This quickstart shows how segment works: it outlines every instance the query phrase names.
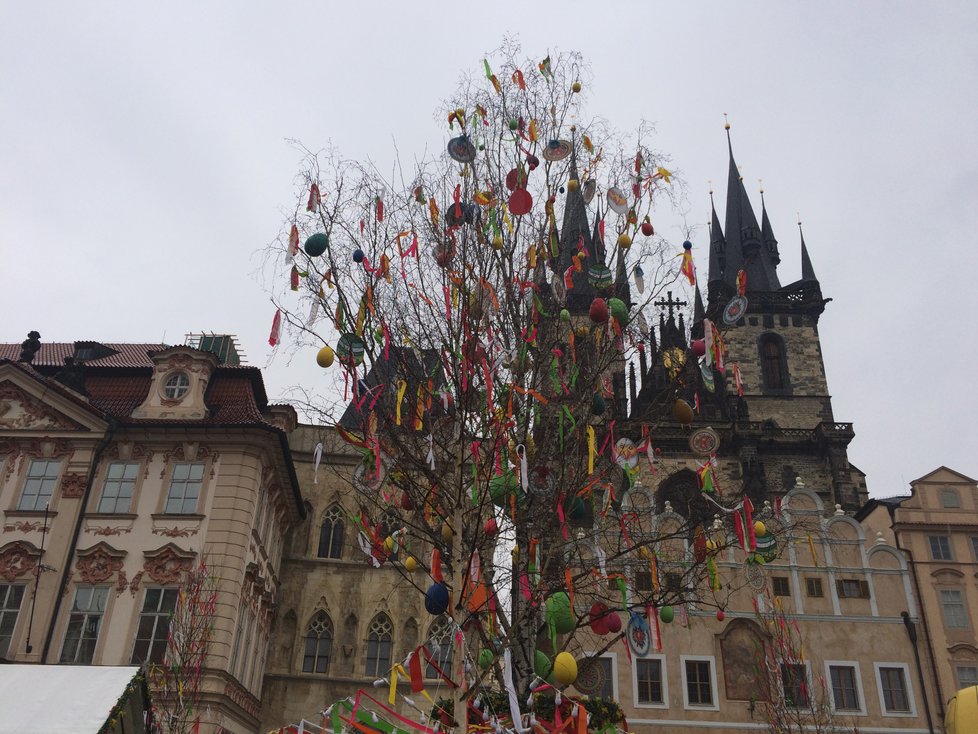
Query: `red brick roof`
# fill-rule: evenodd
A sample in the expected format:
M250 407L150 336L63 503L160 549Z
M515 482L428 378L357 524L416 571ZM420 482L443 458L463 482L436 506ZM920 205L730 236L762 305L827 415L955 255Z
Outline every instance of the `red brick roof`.
M166 349L168 345L158 344L132 344L106 343L103 345L119 353L118 354L97 360L85 361L86 366L99 367L145 367L152 368L153 364L148 353ZM75 354L75 343L56 342L48 343L42 342L39 352L35 355L32 364L35 368L52 367L63 367L64 358ZM19 360L22 345L18 344L0 344L0 359Z

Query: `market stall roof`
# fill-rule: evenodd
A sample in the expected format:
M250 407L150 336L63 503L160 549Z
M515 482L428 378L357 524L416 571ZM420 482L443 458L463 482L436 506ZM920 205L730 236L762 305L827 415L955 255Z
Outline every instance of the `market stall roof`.
M10 664L0 666L0 729L6 734L35 734L42 731L51 734L97 734L109 718L115 706L140 669L134 666L82 666Z

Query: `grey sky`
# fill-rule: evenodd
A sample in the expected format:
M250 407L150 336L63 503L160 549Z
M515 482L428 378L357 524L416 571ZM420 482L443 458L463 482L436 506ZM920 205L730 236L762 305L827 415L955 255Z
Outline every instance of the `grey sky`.
M532 57L556 48L581 50L594 70L587 108L625 130L644 118L657 123L659 148L671 154L689 185L689 214L659 223L680 239L682 225L705 225L709 210L706 180L714 180L722 217L727 160L722 113L730 113L735 154L756 207L757 178L764 178L768 208L782 252L781 281L792 282L800 271L795 212L800 210L814 266L830 303L819 327L836 417L857 427L849 458L869 475L870 491L878 496L903 492L907 482L942 463L978 477L973 299L978 223L978 3L660 3L323 3L4 3L0 8L0 245L3 256L3 341L19 341L34 327L49 341L181 341L185 331L236 332L253 364L264 366L270 356L266 341L273 311L254 275L257 251L279 231L300 156L284 139L294 137L314 149L331 142L349 156L368 156L389 171L395 138L405 162L445 137L433 111L464 69L478 71L484 53L512 33ZM315 388L319 374L312 351L289 364L283 352L265 370L272 397L295 383ZM702 226L694 239L698 264L706 272L707 238Z

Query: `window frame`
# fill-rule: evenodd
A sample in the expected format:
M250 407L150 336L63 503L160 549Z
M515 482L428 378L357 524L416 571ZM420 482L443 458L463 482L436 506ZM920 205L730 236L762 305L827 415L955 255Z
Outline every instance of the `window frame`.
M792 391L790 372L788 368L787 345L783 337L776 332L766 331L759 335L757 340L758 358L761 375L761 387L764 394L783 395L789 395ZM778 370L776 374L778 384L774 384L771 364L775 355L770 355L766 353L769 346L777 350Z
M142 665L146 663L163 663L166 657L167 643L169 635L169 623L178 600L179 588L171 586L149 586L144 589L143 601L140 606L137 621L136 633L134 637L130 655L130 665ZM152 636L148 639L149 643L145 659L139 660L135 659L137 645L140 641L139 633L144 616L154 616ZM166 631L166 635L163 640L163 653L161 660L152 660L153 647L158 643L157 636L161 626L161 621L166 621L162 626ZM159 591L160 595L156 610L146 611L146 603L151 591ZM174 593L173 608L168 611L162 608L167 591Z
M871 595L869 589L867 579L847 578L838 578L836 581L836 592L839 599L870 599ZM855 595L842 592L846 588L846 584L856 584L858 589L858 594Z
M92 665L98 655L101 638L103 623L108 614L111 603L110 586L81 584L75 586L72 604L68 611L68 616L62 641L61 650L58 657L58 664L71 665ZM78 654L85 639L84 631L88 624L88 616L95 614L89 609L76 613L74 609L78 599L78 594L83 590L92 590L93 598L89 602L94 601L94 595L99 592L104 592L104 606L98 612L98 625L92 646L91 658L79 663ZM71 631L72 618L78 614L82 616L82 625L80 634L71 660L65 660L65 653Z
M133 511L136 505L137 493L141 483L143 466L142 462L134 461L113 460L107 463L101 474L101 488L95 501L95 506L91 513L97 515L108 515L135 514ZM132 479L132 486L128 501L128 506L123 510L118 509L119 493L115 497L115 508L110 511L102 511L102 504L105 498L105 491L110 481L121 483L126 482L125 471L120 479L113 479L109 477L112 467L117 465L123 465L127 467L135 467L135 475Z
M47 507L49 511L53 510L54 498L60 487L65 462L63 458L32 458L27 464L26 470L21 484L16 505L14 509L19 512L31 512L42 513L46 510L44 505L38 507L37 503L42 497L41 489L43 489L44 483L48 481L52 482L51 491L47 498ZM39 480L41 484L35 497L33 507L24 507L25 494L28 484L32 479ZM35 464L45 462L45 473L39 477L31 477L31 471ZM47 472L51 465L57 465L57 472L52 478Z
M380 612L373 617L368 626L365 642L364 674L369 677L382 678L388 676L393 660L394 625L390 616L384 612ZM374 640L375 626L380 624L387 624L386 639L382 633ZM384 642L387 643L386 669L381 663L384 659L381 654ZM371 655L371 645L375 645L375 655ZM372 672L370 662L374 663Z
M960 496L955 488L947 487L939 489L938 496L941 509L960 509L961 505ZM946 501L953 498L952 502Z
M336 628L330 615L324 609L319 609L310 617L303 634L301 651L302 659L300 671L303 675L329 675L330 665L333 660L333 649L336 638ZM326 620L329 632L329 648L327 652L325 665L322 671L317 670L320 657L320 650L323 634L318 634L315 653L313 657L312 670L306 671L306 660L309 656L307 650L307 642L311 637L310 632L315 622L322 617Z
M811 670L809 662L796 659L778 660L778 676L780 692L783 697L785 706L791 710L800 711L807 711L812 709L812 698L813 688ZM796 704L793 702L789 702L785 685L785 674L787 665L794 669L800 668L803 672L804 678L803 683L806 699L803 704Z
M160 383L160 394L164 401L175 403L181 402L190 392L192 381L189 375L185 372L181 370L177 370L168 374ZM178 389L182 388L179 394L169 395L171 387L170 383L181 378L186 382L178 386L172 386Z
M172 462L168 468L168 475L166 479L165 490L161 492L162 507L160 509L161 514L169 516L194 516L199 515L204 501L208 478L208 467L209 461L182 461ZM189 476L185 479L175 480L176 469L181 466L201 466L201 475L193 512L170 512L169 508L174 481L184 482L184 493L181 499L181 510L186 502L186 482L191 481Z
M0 633L2 633L4 622L12 618L9 631L9 638L0 635L0 657L9 657L10 649L15 638L18 623L26 594L26 584L5 581L0 584ZM7 606L15 590L20 590L20 596L16 606ZM2 643L6 639L6 646Z
M702 710L719 711L719 690L717 684L717 668L714 656L698 655L680 655L681 676L683 691L683 701L684 709L691 710ZM690 703L689 698L688 662L704 662L709 665L710 677L711 704Z
M862 682L860 665L858 661L850 660L824 660L824 667L831 708L832 712L847 716L867 716L866 699ZM832 668L849 668L853 670L854 674L855 690L858 701L859 707L855 709L837 709L835 698L835 690L832 678Z
M319 537L317 541L316 558L327 560L342 560L346 539L346 516L340 503L334 502L322 513L319 529ZM329 543L327 549L327 555L320 555L323 548L323 533L328 521L330 525ZM339 540L337 541L335 531L338 524L340 528ZM332 519L327 519L329 515L333 515ZM332 555L335 551L339 555Z
M817 577L806 577L806 596L810 598L824 598L824 589L821 578ZM812 593L813 588L817 590L818 593Z
M937 588L938 600L940 604L942 612L942 620L946 628L957 630L966 630L971 629L971 624L964 592L959 588ZM960 606L960 624L952 624L947 611L948 607L944 597L945 593L951 593L959 595L957 601L952 603Z
M959 661L952 661L954 664L954 672L958 690L973 686L978 685L978 667L975 663L963 664ZM976 672L969 682L962 682L960 671L963 669L968 669Z
M453 673L453 668L456 663L454 659L454 637L451 623L443 615L435 619L429 627L423 645L428 648L429 653L443 673L451 680ZM433 640L432 630L437 627L444 627L447 634L447 641L438 643L440 648L436 651L428 647ZM423 678L430 680L442 680L426 659L424 663ZM447 656L442 655L443 650L447 648L448 652ZM447 667L444 663L447 658Z
M772 596L780 598L792 598L792 593L790 579L788 576L772 576L771 580ZM779 588L780 585L784 588Z
M664 709L669 708L668 681L666 662L666 656L662 654L651 654L640 657L635 657L632 667L632 685L633 705L637 708ZM660 683L662 702L640 702L639 687L639 662L659 662Z
M908 663L897 662L874 662L874 668L881 715L885 717L904 718L912 718L917 716L916 702ZM899 669L903 671L903 680L909 711L889 711L886 706L881 671L885 669Z
M933 535L928 535L928 542L930 553L930 560L935 561L954 561L954 555L950 536L946 534L937 534ZM935 545L935 541L938 541L937 545L939 546L940 553L936 552Z

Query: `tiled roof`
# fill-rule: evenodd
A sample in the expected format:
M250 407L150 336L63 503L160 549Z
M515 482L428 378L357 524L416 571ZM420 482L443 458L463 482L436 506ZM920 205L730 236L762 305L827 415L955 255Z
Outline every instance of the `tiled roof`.
M168 347L163 344L130 344L106 343L103 345L118 353L101 359L86 361L86 366L115 367L143 367L152 368L153 364L149 356L150 352L160 351ZM72 356L75 352L75 343L57 342L48 343L42 342L41 347L31 363L36 367L63 367L64 358ZM0 344L0 359L18 360L21 352L21 344Z

